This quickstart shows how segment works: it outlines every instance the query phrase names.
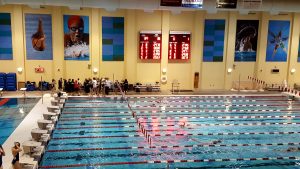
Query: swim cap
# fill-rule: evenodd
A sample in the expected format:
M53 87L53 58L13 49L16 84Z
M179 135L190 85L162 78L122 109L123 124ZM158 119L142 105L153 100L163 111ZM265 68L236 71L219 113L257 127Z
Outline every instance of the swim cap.
M84 27L84 22L82 18L80 16L76 15L72 15L68 20L68 28L70 28L73 23L77 23L79 25L77 26Z

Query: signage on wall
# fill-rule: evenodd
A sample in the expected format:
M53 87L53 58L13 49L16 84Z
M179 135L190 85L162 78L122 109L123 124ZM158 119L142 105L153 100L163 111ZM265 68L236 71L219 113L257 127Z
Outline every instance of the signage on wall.
M42 67L37 67L36 69L35 67L35 72L38 73L44 73L44 68Z
M183 0L161 0L161 1L160 5L163 6L171 6L180 7L181 5L181 1Z
M170 31L169 38L168 58L170 60L188 60L190 57L190 32L176 31Z
M262 0L243 0L242 3L242 7L246 9L255 9L260 8L262 4Z
M216 8L236 8L237 6L237 0L216 0Z
M140 34L140 59L150 59L159 60L161 57L161 31L141 31Z

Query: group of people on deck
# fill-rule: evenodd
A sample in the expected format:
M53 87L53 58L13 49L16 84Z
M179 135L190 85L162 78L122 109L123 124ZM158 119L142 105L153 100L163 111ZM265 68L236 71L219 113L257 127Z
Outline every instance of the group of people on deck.
M77 80L71 79L68 80L60 78L58 82L58 87L59 91L65 91L69 93L75 93L76 95L80 95L81 93L81 89L83 89L84 93L94 95L98 95L103 94L108 95L110 91L119 91L120 89L126 93L126 91L127 93L129 88L129 84L127 79L123 80L121 84L117 79L114 83L108 78L96 78L94 77L93 79L89 78L86 78L82 84L79 78ZM56 82L53 78L51 85L53 90L56 90Z

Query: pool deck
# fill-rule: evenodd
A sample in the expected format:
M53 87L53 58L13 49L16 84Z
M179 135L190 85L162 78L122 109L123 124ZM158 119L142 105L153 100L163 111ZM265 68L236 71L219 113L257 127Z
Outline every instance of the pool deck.
M12 156L11 149L13 147L13 143L17 141L22 144L23 142L31 139L31 129L38 128L37 121L39 119L43 119L43 112L47 112L47 106L51 106L51 94L46 92L34 91L36 92L26 92L26 97L40 97L44 94L43 100L43 104L41 98L36 105L35 105L31 111L20 124L16 129L5 142L3 145L3 147L6 152L6 156L3 157L3 169L12 169L11 162L13 158ZM280 92L243 92L221 91L214 91L192 92L182 92L174 94L168 91L169 92L144 92L140 93L132 92L126 93L131 96L150 95L167 95L172 96L177 95L238 95L236 94L244 95L248 95L271 94L280 94ZM17 97L21 98L24 97L24 93L19 91L15 92L5 92L2 97L4 98ZM110 96L116 96L115 94ZM85 96L87 95L82 95Z
M3 158L3 168L6 169L12 169L11 162L13 158L11 151L11 147L12 148L15 141L19 142L22 144L24 141L31 140L31 130L35 128L38 128L37 121L39 119L43 119L43 115L42 114L43 112L47 112L47 106L51 105L50 100L51 102L51 99L50 94L45 94L43 100L43 104L41 98L36 105L35 105L31 111L24 119L9 137L5 142L3 145L4 151L5 149L6 154ZM22 97L23 94L20 95L19 93L15 92L13 97ZM26 97L30 97L39 96L37 95L29 95L31 96L26 95ZM6 97L5 95L2 97Z

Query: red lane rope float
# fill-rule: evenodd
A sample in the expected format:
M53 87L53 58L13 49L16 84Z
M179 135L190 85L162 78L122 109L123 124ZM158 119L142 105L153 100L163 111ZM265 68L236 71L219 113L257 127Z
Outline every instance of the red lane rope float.
M187 127L198 126L259 126L276 125L296 125L300 124L300 122L270 122L271 123L265 122L259 122L257 123L238 123L216 124L188 124L184 125ZM173 127L177 126L180 127L180 125L168 125L159 124L155 125L147 125L147 127ZM156 130L159 131L164 131L162 130ZM157 131L155 130L150 130L153 131ZM77 129L76 127L75 129Z
M209 116L183 116L179 116L171 118L169 117L142 117L139 119L253 119L270 118L300 118L300 116L295 116L291 115L287 116L264 116L260 115L262 116L219 116L215 117Z
M155 137L160 136L158 137L165 136L204 136L211 135L209 136L215 135L213 136L220 135L262 135L260 134L265 135L282 134L300 134L300 132L237 132L235 133L232 132L228 133L194 133L178 134L157 134L151 135L151 137Z
M239 147L256 146L293 146L300 145L300 142L288 143L273 143L255 144L215 144L212 142L210 143L206 143L191 145L185 145L179 146L181 145L165 146L148 146L130 147L121 147L103 148L86 148L70 149L50 150L46 150L46 152L62 152L77 151L98 150L111 150L130 149L139 149L158 148L182 148L201 147L236 147L241 146Z
M7 103L10 99L9 98L5 98L0 101L0 106L2 106Z
M231 158L219 159L205 159L185 160L163 160L149 161L145 161L125 162L113 162L105 163L85 164L81 164L65 165L61 165L53 166L55 165L47 166L41 166L38 168L70 168L74 167L93 166L99 166L118 165L124 165L145 164L164 163L179 163L196 162L194 163L201 162L216 162L241 161L258 161L277 160L296 160L300 158L300 157L294 156L290 156L292 157L272 157L252 158L235 158L229 159Z
M129 103L128 101L128 107L132 113L133 119L134 117L140 130L146 138L147 142L151 145L152 145L152 140L150 136L146 130L145 131L144 127L140 122L139 118L137 116L135 111L133 111Z
M267 109L256 110L258 109L254 110L246 110L248 109L242 110L227 110L229 111L225 110L191 110L193 109L189 110L187 109L183 110L179 110L173 109L176 111L171 110L163 111L167 113L168 112L189 112L193 113L196 112L201 113L205 112L214 113L214 112L218 113L223 112L227 113L238 112L275 112L282 111L287 112L285 111L291 112L298 111L296 112L300 111L300 109L271 109L265 110ZM139 113L158 113L161 111L147 111L141 110L143 111L136 111Z

